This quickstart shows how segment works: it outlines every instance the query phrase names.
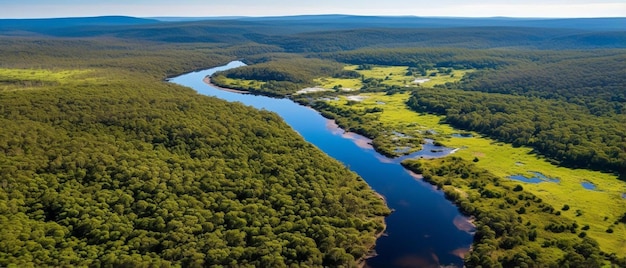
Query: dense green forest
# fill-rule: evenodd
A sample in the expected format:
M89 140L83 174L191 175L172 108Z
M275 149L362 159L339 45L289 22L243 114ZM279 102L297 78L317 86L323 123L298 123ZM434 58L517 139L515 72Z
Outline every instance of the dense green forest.
M0 265L39 266L141 266L146 264L161 266L206 266L215 265L238 266L351 266L373 246L376 234L384 229L382 217L390 212L362 179L303 140L274 114L198 95L193 91L158 81L166 75L223 62L228 56L204 55L209 49L190 50L186 47L170 47L160 44L149 47L104 41L52 41L2 40L7 50L2 51L0 111L3 130L0 135L0 224Z
M163 82L167 77L240 59L251 65L219 73L212 78L213 83L227 85L227 79L259 81L258 86L243 86L239 89L275 96L286 96L317 109L346 129L370 136L377 150L394 157L398 143L387 138L393 133L378 121L383 108L354 109L330 105L322 98L350 94L338 91L300 95L291 94L323 77L360 79L363 86L358 92L412 93L406 104L415 111L443 115L449 124L519 146L529 146L555 164L592 169L626 176L626 67L626 32L616 25L625 20L452 20L330 16L322 19L315 17L255 18L170 23L119 17L79 20L0 21L0 125L0 225L0 266L209 266L270 267L353 266L367 253L384 227L382 217L390 213L381 199L356 175L303 140L274 114L198 95L190 90ZM598 243L587 236L588 226L582 226L522 187L455 157L432 161L418 160L404 163L407 168L424 174L424 179L436 185L467 214L475 217L477 228L473 249L465 261L468 267L598 267L607 259L619 266L626 266L623 258L599 250ZM432 70L465 70L468 74L460 81L441 84L436 87L385 85L381 79L359 77L359 72L342 69L348 63L365 70L373 65L405 66L409 77L440 75ZM433 132L402 140L416 145Z
M469 74L461 83L460 88L464 90L479 91L493 93L502 93L512 95L519 95L549 99L562 100L586 107L591 114L598 116L613 116L617 114L626 114L626 92L623 87L626 83L626 72L623 67L626 60L626 52L617 50L604 50L606 51L582 52L574 51L559 57L552 56L551 60L545 60L526 62L513 66L508 66L496 71L490 70Z
M542 99L529 97L438 89L421 89L414 91L413 96L408 102L409 106L420 112L433 112L446 115L446 121L463 129L473 130L516 145L526 145L534 147L539 152L555 160L557 164L618 172L623 175L626 171L626 141L623 136L626 131L626 121L624 115L599 118L583 107L563 101Z
M446 115L446 122L462 129L477 131L503 141L519 146L523 145L532 147L558 164L626 174L626 111L624 62L626 61L626 53L622 50L568 51L536 51L512 50L502 51L432 48L404 48L400 49L369 49L324 54L324 57L352 64L407 65L412 70L425 73L429 70L440 68L473 69L478 71L471 72L459 82L442 85L434 89L425 87L403 88L365 83L360 92L384 91L390 94L405 91L413 91L413 97L407 101L408 105L418 112L427 112ZM311 105L322 112L326 117L334 119L345 129L373 138L376 147L388 155L394 155L392 148L379 139L382 130L376 122L376 111L358 111L328 105L325 101L318 102L300 95L296 100ZM287 72L295 72L292 68Z
M445 193L446 197L455 202L463 213L475 217L476 231L472 250L466 258L466 264L471 267L599 267L603 265L604 258L608 257L615 265L626 266L626 258L619 259L614 255L605 256L598 248L597 242L588 238L585 231L589 226L581 226L575 221L561 216L561 211L545 203L538 197L524 190L522 185L495 176L487 171L476 167L470 162L457 157L447 157L442 159L430 160L405 160L402 164L409 169L423 175L424 180L436 185Z

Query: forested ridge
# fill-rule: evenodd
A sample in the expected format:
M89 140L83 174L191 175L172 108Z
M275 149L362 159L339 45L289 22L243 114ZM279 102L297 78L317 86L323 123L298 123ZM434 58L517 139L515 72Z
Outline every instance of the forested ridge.
M521 64L502 68L496 72L491 70L473 73L464 78L460 86L464 90L478 91L537 97L548 99L564 100L579 105L587 107L590 113L597 116L609 116L626 113L626 72L624 68L626 60L626 55L623 51L615 50L597 51L593 54L582 52L576 57L571 57L577 54L572 52L572 56L534 62L525 62Z
M384 227L381 218L390 212L362 179L306 142L274 114L198 95L191 90L161 82L156 78L180 70L189 70L186 56L195 55L198 63L206 50L194 51L161 45L153 50L139 51L127 46L128 51L112 48L104 51L91 51L90 46L116 45L105 41L53 41L35 42L2 40L16 49L24 48L26 54L16 55L9 49L4 51L1 76L12 71L11 66L31 68L19 73L26 79L46 70L51 71L47 79L57 79L55 83L21 83L13 77L4 85L0 97L0 119L3 129L0 135L0 265L39 266L193 266L223 265L228 266L351 266L369 250ZM62 60L78 47L76 54L86 56L84 60ZM208 56L204 64L218 64L225 56ZM86 73L68 74L74 67L86 68ZM21 45L40 47L31 52Z

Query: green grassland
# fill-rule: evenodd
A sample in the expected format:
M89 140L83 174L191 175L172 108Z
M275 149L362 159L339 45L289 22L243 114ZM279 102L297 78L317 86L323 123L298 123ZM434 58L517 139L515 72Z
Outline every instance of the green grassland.
M346 65L343 69L347 71L356 71L363 77L359 78L348 78L322 77L314 79L313 83L322 88L329 89L334 89L341 88L347 91L352 90L358 90L364 87L363 79L370 78L380 81L380 84L386 86L398 86L402 87L409 86L416 86L417 84L413 82L416 79L428 79L428 81L418 84L422 86L427 86L442 85L446 83L457 82L467 73L473 70L453 70L448 74L439 72L436 69L428 70L428 76L421 76L407 75L409 66L373 66L368 69L359 69L359 65ZM247 79L231 78L219 75L213 77L215 83L221 86L237 89L248 90L260 90L262 86L266 84L266 81L252 80Z
M99 79L88 75L95 71L83 69L79 70L56 70L34 69L12 69L0 68L0 91L23 90L63 84L69 84L74 83L75 79L85 80L90 82L94 82Z
M614 224L626 211L626 200L620 196L626 191L626 182L618 180L615 175L588 170L559 167L552 164L526 147L516 147L471 133L473 137L467 138L450 137L450 134L464 132L441 122L444 117L430 114L420 114L409 109L405 103L411 94L405 93L390 95L383 93L363 93L358 95L364 97L362 101L348 103L348 96L340 96L339 100L328 100L331 105L349 109L362 110L377 107L382 108L382 112L378 113L377 118L386 129L393 130L409 135L418 135L428 130L436 134L431 136L449 147L460 148L454 155L467 160L479 159L475 165L488 171L499 177L506 177L517 174L532 177L531 171L539 172L550 178L559 178L559 183L546 182L535 184L519 182L526 189L554 207L559 209L567 204L571 209L562 211L562 215L576 221L580 226L589 225L588 235L598 241L603 251L616 253L621 256L626 256L626 227L622 224ZM590 182L597 186L596 190L585 190L580 183L584 181ZM610 227L614 233L606 232ZM413 145L419 148L419 143Z
M344 67L344 70L350 70L355 71L362 75L363 78L372 78L382 80L381 84L389 86L412 86L417 85L412 82L416 79L426 78L431 80L419 84L423 86L433 86L439 84L444 84L448 82L458 82L466 73L472 70L453 70L451 74L447 74L437 73L438 70L429 70L428 73L436 73L434 76L420 77L419 76L407 75L408 66L374 66L366 70L359 70L357 65L349 65ZM313 80L321 87L331 89L337 86L341 86L342 88L359 89L363 87L362 78L342 78L324 77Z
M217 76L212 78L212 82L214 82L217 84L222 85L229 88L244 90L255 89L260 89L265 83L266 82L254 80L240 79L236 79L230 78L223 76Z

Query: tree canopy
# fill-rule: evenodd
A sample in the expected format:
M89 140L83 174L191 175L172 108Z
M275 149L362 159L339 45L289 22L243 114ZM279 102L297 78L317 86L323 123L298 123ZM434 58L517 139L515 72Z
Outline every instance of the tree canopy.
M190 90L154 79L177 68L187 69L184 49L161 47L158 52L116 49L107 50L105 58L85 44L77 53L91 57L74 62L53 63L57 55L70 54L71 47L64 47L64 42L47 41L43 44L25 43L45 49L33 54L48 55L39 63L47 69L30 69L11 76L0 96L0 188L0 266L162 266L239 266L243 267L352 266L373 246L376 234L384 229L382 217L390 211L361 178L302 139L275 114L199 95ZM38 72L49 72L48 79L58 82L40 84L18 83ZM1 65L25 67L41 58L37 55L19 61L8 55ZM92 67L91 71L65 74L71 64ZM158 63L176 53L183 57L171 60L173 66L163 66ZM107 61L118 68L95 67ZM1 77L16 69L1 69ZM149 57L137 56L145 53L154 55Z

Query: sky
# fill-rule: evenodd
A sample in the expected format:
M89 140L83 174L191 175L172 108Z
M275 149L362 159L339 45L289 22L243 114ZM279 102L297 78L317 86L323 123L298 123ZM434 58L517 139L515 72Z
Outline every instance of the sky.
M123 15L139 17L202 17L225 16L269 16L319 14L382 15L411 15L416 16L491 17L502 16L509 17L559 18L574 17L626 17L626 0L482 0L477 1L461 0L312 0L305 1L289 0L114 0L93 1L89 0L0 0L0 18L32 18L75 17L113 15Z

